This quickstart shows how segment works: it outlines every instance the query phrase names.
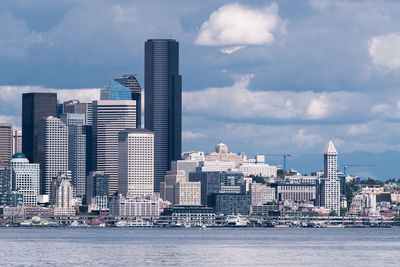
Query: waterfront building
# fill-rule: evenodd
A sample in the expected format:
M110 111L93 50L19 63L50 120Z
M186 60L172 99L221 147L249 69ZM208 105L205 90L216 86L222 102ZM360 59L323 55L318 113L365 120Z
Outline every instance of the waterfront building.
M247 215L250 213L250 196L243 194L230 194L224 193L222 194L217 194L213 195L213 198L215 198L215 211L217 215L221 214L228 215L236 214Z
M109 208L108 204L109 200L108 196L104 195L102 196L96 196L91 198L90 204L88 204L88 212L97 211L108 211L109 209Z
M337 170L337 159L338 153L331 139L329 141L324 152L324 175L317 184L317 192L319 196L317 198L317 203L322 206L336 212L338 215L340 212L340 181L338 177Z
M84 197L86 190L86 133L83 127L86 122L85 118L85 114L79 113L64 113L60 115L61 120L68 128L68 168L71 172L72 178L72 184L75 190L76 196L80 197Z
M12 124L8 123L0 123L0 167L8 167L9 165L10 160L13 154L12 155L13 149L13 128Z
M182 79L179 73L179 44L176 40L168 39L151 39L145 42L145 128L154 132L154 146L155 152L154 156L155 160L154 179L154 192L160 192L160 182L162 182L167 171L171 169L171 161L181 159L182 105Z
M66 173L68 170L68 127L58 118L51 116L38 120L38 145L37 158L40 165L40 190L41 194L50 194L51 188L51 181L61 173Z
M262 155L256 155L254 159L248 160L242 163L239 168L239 171L243 172L246 176L255 175L253 176L268 177L276 177L277 175L277 167L275 166L269 166L271 165L265 163L265 157Z
M39 189L40 179L40 171L39 164L35 163L30 163L24 154L20 153L15 153L10 162L11 179L12 187L12 191L17 191L23 195L23 204L27 206L37 206L38 202Z
M193 205L179 205L173 207L164 209L162 216L166 216L170 219L169 223L172 225L176 225L195 226L214 226L216 217L215 213L213 208L203 206Z
M54 205L54 215L58 216L67 215L75 215L75 211L74 207L73 207L75 203L74 198L74 191L73 187L71 183L71 176L70 171L66 173L61 173L55 178L52 181L51 203Z
M134 198L129 195L125 196L120 195L116 198L111 199L109 206L110 211L110 215L114 216L125 217L158 217L160 214L159 206L159 202L147 199L141 198Z
M13 135L13 155L17 153L22 153L22 131L20 130L14 130Z
M86 197L87 205L89 205L92 203L92 199L96 197L101 197L105 196L108 197L109 193L109 176L103 172L99 171L95 171L90 173L87 177L86 190Z
M250 190L251 204L252 206L261 205L265 203L274 201L275 199L275 188L270 187L264 184L256 183L251 183L250 186Z
M109 175L109 194L112 195L118 191L118 152L119 148L118 141L118 135L120 131L127 129L136 127L136 100L104 100L102 101L93 101L93 120L92 139L93 149L92 162L93 166L92 170L101 171L108 175Z
M120 132L118 141L119 143L118 164L119 176L119 194L125 195L128 194L137 197L149 195L153 194L154 186L153 184L154 180L154 133L148 130L139 128L137 129L128 129Z
M122 75L124 76L114 78L107 83L101 91L100 96L100 100L136 100L136 128L141 128L141 94L142 90L135 76L131 75Z
M38 156L38 126L39 120L50 116L57 117L57 93L24 93L22 96L22 151L26 156L31 163L39 163Z

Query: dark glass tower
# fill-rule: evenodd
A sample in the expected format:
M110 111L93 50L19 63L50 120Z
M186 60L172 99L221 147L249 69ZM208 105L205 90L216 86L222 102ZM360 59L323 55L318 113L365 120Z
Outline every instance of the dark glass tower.
M136 128L141 128L141 88L135 76L131 75L122 75L124 76L114 78L107 83L101 91L100 100L136 100Z
M22 97L22 150L23 152L31 163L38 163L37 153L38 133L38 121L45 117L51 116L56 117L57 115L57 93L25 93Z
M164 181L164 176L171 166L171 161L177 160L181 158L181 123L182 111L182 81L179 72L179 44L176 40L168 39L150 39L145 44L145 128L154 132L154 191L160 192L160 182Z

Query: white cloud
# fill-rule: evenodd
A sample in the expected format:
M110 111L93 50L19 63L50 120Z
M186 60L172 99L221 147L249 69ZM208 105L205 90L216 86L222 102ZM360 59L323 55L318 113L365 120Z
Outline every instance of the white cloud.
M218 88L209 88L201 91L183 92L183 105L184 111L191 114L204 115L214 118L249 120L259 119L288 120L311 120L348 119L350 117L357 118L364 114L369 114L369 96L364 93L338 91L340 92L323 92L303 91L299 92L285 91L257 91L249 90L248 86L253 75L238 75L234 76L236 80L233 86Z
M241 45L245 44L250 45L261 45L271 43L275 40L274 33L280 29L283 25L282 20L278 14L278 6L275 2L269 6L262 8L253 8L236 3L232 3L221 7L210 15L209 19L202 24L195 43L201 45Z
M241 49L245 48L245 46L234 46L232 47L224 48L220 49L220 52L224 54L228 54L229 55L234 53Z
M323 10L327 9L331 7L333 3L333 0L310 0L310 2L309 2L312 7L318 9Z
M292 140L294 144L300 147L306 148L310 148L314 147L319 144L323 142L324 140L322 137L317 134L307 134L305 129L298 129L298 131L293 135Z
M369 46L369 53L371 56L375 65L386 67L392 69L396 69L400 68L400 33L392 33L390 34L376 36L369 40L368 44Z
M203 133L195 132L187 130L182 132L182 138L185 139L195 139L204 138L207 136Z

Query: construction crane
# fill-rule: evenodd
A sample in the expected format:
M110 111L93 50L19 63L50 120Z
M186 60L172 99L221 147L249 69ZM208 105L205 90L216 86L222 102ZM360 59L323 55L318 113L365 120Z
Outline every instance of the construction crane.
M376 166L372 164L342 164L344 165L339 165L343 167L343 173L345 177L347 173L347 168L350 167L361 167Z
M288 157L292 157L292 155L290 154L263 154L266 156L270 156L283 157L283 171L286 171L286 160Z

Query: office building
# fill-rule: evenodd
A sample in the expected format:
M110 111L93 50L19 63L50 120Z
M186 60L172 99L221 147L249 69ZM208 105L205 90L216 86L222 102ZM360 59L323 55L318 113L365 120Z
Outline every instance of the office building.
M170 219L169 223L172 225L176 225L195 226L215 226L216 216L213 208L203 206L195 205L180 205L164 209L162 216L166 216L166 218Z
M145 44L145 128L154 132L155 165L154 176L154 188L156 192L160 192L160 182L162 182L167 171L171 169L171 161L178 160L181 158L182 91L182 80L179 74L179 44L176 40L168 39L150 39Z
M340 214L340 181L337 174L337 159L338 153L331 139L329 141L323 154L324 156L324 174L323 178L318 181L317 186L317 193L318 195L317 200L317 204L324 207L336 212L338 214Z
M125 195L128 194L135 197L139 197L153 194L154 186L153 184L154 180L154 133L148 130L139 128L137 129L127 129L119 132L119 149L118 158L119 194Z
M12 155L13 149L13 129L12 124L6 123L0 123L0 167L8 167L9 165L10 160L13 154Z
M9 207L18 207L22 205L23 205L23 197L22 193L16 191L12 191L11 172L10 168L6 167L1 167L0 170L0 206L4 207L8 206Z
M207 204L208 206L208 198L211 194L215 194L220 192L221 189L220 172L196 172L194 173L190 173L189 176L189 181L194 182L200 182L201 184L201 204L206 206Z
M20 153L15 153L10 162L12 189L13 191L17 191L23 195L23 204L26 206L37 206L38 201L40 178L40 173L39 164L35 163L30 163L24 154Z
M83 114L85 115L85 125L92 125L93 114L92 109L92 103L82 103L78 100L72 100L64 102L63 107L63 113Z
M76 192L75 191L76 196L80 197L84 197L86 190L86 133L83 127L85 124L85 114L79 113L64 113L60 115L61 120L68 128L68 168L71 172L72 178L72 184Z
M239 214L244 215L248 215L250 212L250 196L242 194L216 194L212 196L215 198L215 211L217 215L221 214L228 215Z
M218 143L215 148L215 152L208 153L205 157L205 162L210 161L229 162L233 162L235 167L239 167L243 162L243 160L242 156L235 153L229 152L228 147L227 145L223 143Z
M256 183L250 183L250 189L251 205L254 206L261 205L265 203L271 202L275 200L275 188L270 187L264 184Z
M38 145L38 124L39 120L49 116L57 117L57 93L25 93L22 97L22 151L26 156L31 163L38 163L37 153Z
M316 185L314 184L302 183L303 184L287 183L279 183L276 185L277 197L278 201L291 200L295 202L314 201L316 198L317 191L316 190Z
M174 171L182 170L185 171L185 177L186 181L189 181L189 173L192 172L196 172L197 167L199 167L199 162L194 160L178 160L176 161L172 161L171 164L171 170Z
M37 153L38 162L40 165L40 191L43 195L51 193L51 181L61 173L66 173L68 170L68 127L58 118L50 116L38 121L38 149Z
M174 204L177 205L201 205L201 183L199 182L190 182L187 181L183 182L179 182L175 183L174 188Z
M246 176L255 175L253 176L268 177L277 177L277 167L275 166L269 166L271 165L265 163L265 157L262 155L256 155L254 159L248 160L242 163L239 168L239 171L243 172Z
M70 173L60 173L56 178L52 180L51 193L51 202L54 206L54 215L58 216L67 215L75 215L74 202L74 189L71 183Z
M119 148L118 141L118 135L120 131L127 129L136 127L136 101L132 100L106 100L102 101L93 101L93 119L92 138L93 150L92 159L93 166L92 170L100 171L109 176L109 194L112 195L116 193L118 189L118 152Z
M182 155L182 159L185 160L191 160L199 162L201 162L205 160L205 157L204 152L200 151L192 151L188 152L183 152Z
M22 130L14 130L13 135L13 155L17 153L22 153Z
M96 197L100 197L107 196L108 198L109 192L109 176L99 171L95 171L90 173L87 177L86 190L86 200L88 205L92 203L92 199Z
M123 76L115 78L111 80L102 88L100 96L100 100L136 100L136 128L141 128L141 88L135 76L131 75L123 75Z
M201 184L199 181L195 182L190 182L186 179L185 170L178 170L176 171L168 171L165 177L164 182L161 182L160 188L160 192L161 198L170 202L174 205L201 205Z

